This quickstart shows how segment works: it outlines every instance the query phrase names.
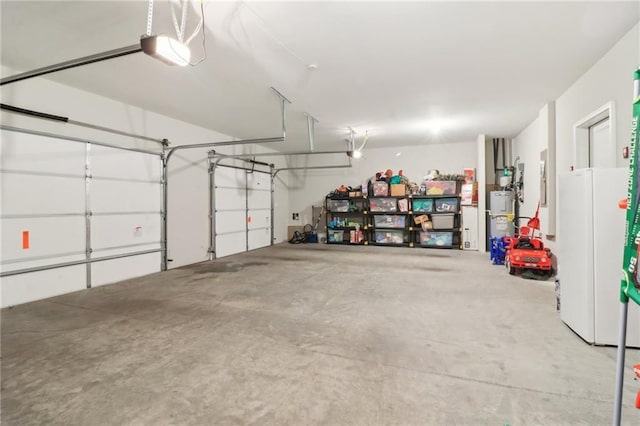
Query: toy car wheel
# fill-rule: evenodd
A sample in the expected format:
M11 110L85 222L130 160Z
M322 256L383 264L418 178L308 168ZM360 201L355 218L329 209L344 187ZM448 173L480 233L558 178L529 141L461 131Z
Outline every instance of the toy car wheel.
M516 269L512 267L508 258L505 261L505 265L507 269L509 274L511 275L515 275L516 271Z

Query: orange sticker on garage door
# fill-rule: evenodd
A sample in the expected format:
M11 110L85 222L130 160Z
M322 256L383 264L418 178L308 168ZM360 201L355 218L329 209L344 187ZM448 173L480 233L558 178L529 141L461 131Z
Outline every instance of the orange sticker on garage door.
M252 222L252 217L250 216L247 217L247 222L250 223Z
M23 231L22 234L22 248L25 249L29 249L29 231Z

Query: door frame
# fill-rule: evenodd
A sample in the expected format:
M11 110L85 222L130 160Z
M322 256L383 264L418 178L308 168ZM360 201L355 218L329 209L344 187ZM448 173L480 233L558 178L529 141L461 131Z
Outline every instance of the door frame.
M575 123L573 127L573 164L575 169L581 169L588 168L578 163L579 155L583 150L587 152L586 158L588 158L589 144L589 131L590 127L608 118L610 123L609 130L609 141L610 146L608 158L604 159L604 167L616 168L616 151L615 112L615 101L610 101Z

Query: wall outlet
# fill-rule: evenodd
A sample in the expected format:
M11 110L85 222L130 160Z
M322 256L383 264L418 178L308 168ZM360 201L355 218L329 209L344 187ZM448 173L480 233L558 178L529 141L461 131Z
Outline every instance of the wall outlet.
M134 228L134 236L137 237L141 237L142 235L142 227L140 226L138 226Z
M299 220L299 213L292 213L292 220Z

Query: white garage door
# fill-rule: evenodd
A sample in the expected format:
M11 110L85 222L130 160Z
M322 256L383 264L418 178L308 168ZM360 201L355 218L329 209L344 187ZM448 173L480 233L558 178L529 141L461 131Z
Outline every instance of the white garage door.
M160 231L162 198L161 161L159 155L125 150L68 140L52 135L20 132L4 129L0 132L2 156L0 164L1 193L0 224L2 232L0 266L1 307L13 305L159 271L161 267Z
M213 233L215 240L214 257L218 258L271 245L272 241L271 223L272 203L271 173L254 170L250 171L219 165L214 170L212 175L213 205L214 210Z

